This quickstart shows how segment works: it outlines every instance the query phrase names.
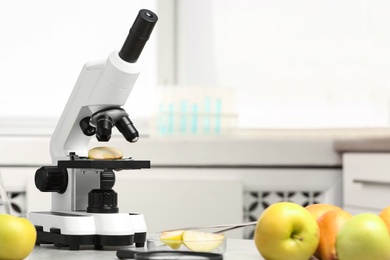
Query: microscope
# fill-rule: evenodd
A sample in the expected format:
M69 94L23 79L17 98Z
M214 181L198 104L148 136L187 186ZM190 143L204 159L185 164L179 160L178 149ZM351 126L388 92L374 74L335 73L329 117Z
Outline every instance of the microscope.
M136 160L128 158L109 160L99 160L88 158L88 146L91 138L94 134L99 142L107 142L111 139L112 128L116 127L128 142L137 142L139 134L125 110L121 108L125 103L135 83L140 71L137 61L158 19L157 15L151 11L142 8L138 14L121 50L112 52L105 61L87 62L83 67L50 141L50 150L53 166L43 166L36 171L35 178L35 185L41 192L51 192L51 211L29 212L29 219L35 225L37 232L37 245L44 244L53 244L57 247L68 247L72 250L79 250L80 246L87 245L100 249L106 246L125 246L135 244L136 247L144 247L147 229L142 213L120 213L117 206L118 195L113 189L115 182L115 171L150 168L150 161Z

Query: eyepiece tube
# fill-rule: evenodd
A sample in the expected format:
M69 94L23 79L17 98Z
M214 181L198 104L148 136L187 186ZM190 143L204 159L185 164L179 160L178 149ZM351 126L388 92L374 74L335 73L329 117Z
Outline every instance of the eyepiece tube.
M119 56L125 61L131 63L135 63L138 59L145 45L149 38L158 19L157 15L151 11L142 8L139 12L121 49L119 52Z

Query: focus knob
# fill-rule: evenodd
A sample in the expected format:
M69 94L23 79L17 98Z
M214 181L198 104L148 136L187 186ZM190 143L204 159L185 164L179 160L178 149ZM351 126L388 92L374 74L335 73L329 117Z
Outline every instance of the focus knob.
M118 197L116 192L112 189L108 190L98 189L94 189L88 193L88 203L87 212L90 213L117 213L119 212L119 208L117 206Z
M66 169L59 168L56 166L43 166L37 170L35 174L35 184L38 189L43 192L54 192L63 193L66 191L68 183L68 174Z

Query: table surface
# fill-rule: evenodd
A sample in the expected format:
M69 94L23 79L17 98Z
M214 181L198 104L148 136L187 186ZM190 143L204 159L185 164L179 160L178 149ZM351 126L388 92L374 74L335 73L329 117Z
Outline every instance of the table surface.
M76 251L72 251L66 248L61 249L53 247L53 245L43 245L41 246L36 246L30 255L26 259L30 260L57 259L55 260L70 259L84 260L97 259L118 259L116 256L116 250L110 249L106 250L102 250L82 249ZM224 255L224 260L259 260L263 259L260 255L256 248L253 240L235 239L227 239L227 247L226 251Z

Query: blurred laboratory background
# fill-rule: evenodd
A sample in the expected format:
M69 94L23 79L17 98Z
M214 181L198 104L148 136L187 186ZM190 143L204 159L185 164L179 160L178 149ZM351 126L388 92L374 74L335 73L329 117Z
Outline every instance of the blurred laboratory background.
M174 1L127 1L123 0L107 1L67 1L55 3L46 0L30 1L11 1L5 0L0 3L0 26L2 37L0 48L0 82L4 93L0 97L0 116L7 119L32 118L55 119L59 117L77 78L82 65L88 61L102 59L113 50L120 48L134 16L140 8L149 8L159 15L159 22L141 57L143 68L139 80L126 105L134 118L145 120L165 108L155 105L163 98L169 108L169 99L180 100L185 90L175 91L168 89L174 87L187 88L194 100L185 104L178 103L172 108L174 113L190 112L192 102L199 101L198 113L206 112L223 113L229 116L237 115L236 126L240 128L302 128L387 126L389 122L389 53L388 48L390 40L388 14L390 4L386 1L300 1L258 1L254 0L198 1L194 0ZM214 96L211 100L203 99L212 92Z
M122 210L143 212L152 231L187 225L250 221L256 218L267 205L276 201L288 200L300 203L328 202L358 211L362 209L378 210L388 202L375 199L389 195L381 188L370 186L363 202L354 196L367 191L350 176L357 173L356 161L377 165L376 155L387 156L390 119L390 2L385 0L328 0L282 0L276 1L254 0L73 0L61 1L39 0L1 0L0 5L0 87L0 168L6 190L10 193L14 211L25 216L28 211L50 206L49 197L36 191L32 179L36 168L50 162L49 140L84 63L105 58L113 51L120 48L139 10L145 8L154 11L160 18L140 58L141 73L125 107L141 136L137 144L128 144L117 135L112 143L133 158L152 160L152 170L119 175L117 185ZM381 156L380 172L390 167ZM251 237L253 230L246 230L244 235L236 231L237 236ZM387 181L381 172L375 180ZM368 157L354 159L355 154Z

